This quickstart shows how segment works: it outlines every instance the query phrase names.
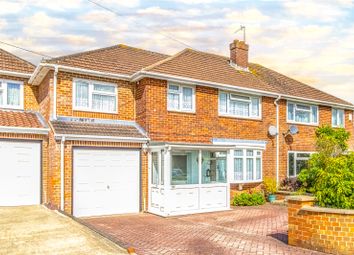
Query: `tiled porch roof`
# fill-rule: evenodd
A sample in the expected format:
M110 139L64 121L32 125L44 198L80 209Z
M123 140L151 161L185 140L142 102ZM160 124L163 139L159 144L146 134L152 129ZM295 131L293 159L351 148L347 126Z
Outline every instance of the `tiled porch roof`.
M47 128L46 124L42 120L40 114L35 112L25 111L2 110L0 110L0 111L0 126L5 127L10 127L31 128Z

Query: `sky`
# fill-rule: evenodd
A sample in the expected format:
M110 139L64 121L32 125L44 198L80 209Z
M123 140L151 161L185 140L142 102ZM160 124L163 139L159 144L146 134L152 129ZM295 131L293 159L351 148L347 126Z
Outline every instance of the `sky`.
M250 47L250 61L264 65L298 80L354 103L354 0L320 0L264 1L226 0L162 0L154 1L132 0L92 0L116 12L116 14L103 9L87 0L0 0L0 40L54 57L114 45L120 43L169 54L173 54L187 47L227 56L229 55L229 43L234 39L243 39L242 32L235 33L241 24L246 26L246 40ZM1 44L0 47L36 64L40 62L43 57Z

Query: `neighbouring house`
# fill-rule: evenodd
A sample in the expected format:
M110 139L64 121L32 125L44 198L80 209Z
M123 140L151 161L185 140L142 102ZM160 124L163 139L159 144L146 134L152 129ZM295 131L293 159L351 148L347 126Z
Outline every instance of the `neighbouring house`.
M4 51L1 56L1 75L0 102L6 121L0 118L1 149L6 157L5 169L6 185L0 194L10 194L0 198L0 205L7 205L5 201L11 201L12 205L44 203L78 217L147 211L163 216L215 211L229 209L232 194L237 191L260 187L264 177L274 177L278 182L287 177L295 177L315 150L315 128L324 124L345 128L353 134L353 105L347 102L260 65L248 62L248 45L242 41L236 40L230 44L230 56L226 57L190 49L186 49L172 56L121 45L65 56L43 61L36 67ZM26 184L38 193L26 193L27 197L21 197L17 182L29 180ZM16 107L12 107L14 95L12 82L18 81L20 90ZM27 146L32 146L28 153L37 153L33 163L23 160ZM296 126L297 132L288 133L291 126ZM20 169L23 178L17 178L16 169ZM12 164L13 157L18 159L18 167ZM27 172L33 172L32 180L28 179ZM352 136L350 149L354 149L354 140ZM20 133L25 128L26 134Z

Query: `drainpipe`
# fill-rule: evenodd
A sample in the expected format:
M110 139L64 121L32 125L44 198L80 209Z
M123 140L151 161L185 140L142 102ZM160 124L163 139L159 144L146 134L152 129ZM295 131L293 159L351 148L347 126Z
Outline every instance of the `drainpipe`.
M57 108L56 110L57 106L57 79L58 71L58 67L56 64L54 72L53 87L53 108L52 119L56 120L57 118Z
M276 143L276 183L278 187L279 181L279 146L279 130L280 132L279 125L279 106L278 102L281 98L281 96L280 94L274 102L275 107L276 105L276 126L277 130Z
M64 135L61 139L61 146L60 148L61 152L60 171L61 177L60 175L61 191L61 197L60 195L61 200L60 207L61 211L64 211L64 177L64 156L65 142L65 138Z

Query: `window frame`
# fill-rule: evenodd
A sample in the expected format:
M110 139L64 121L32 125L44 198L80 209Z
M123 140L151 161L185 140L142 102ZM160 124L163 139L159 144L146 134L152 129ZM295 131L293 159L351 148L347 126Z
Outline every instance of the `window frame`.
M230 183L242 184L243 183L259 183L263 181L263 151L259 149L249 148L237 148L232 151L232 163L233 167L232 172L232 177L230 181ZM242 158L243 162L242 161L243 167L243 180L236 180L235 177L235 159L238 158ZM249 159L250 158L254 159L253 160L253 177L255 177L251 180L247 180L247 159ZM260 159L260 165L261 171L260 178L258 179L256 178L257 174L257 159ZM240 156L235 156L235 151L238 151L236 150L242 150L244 155ZM247 156L247 151L249 150L253 151L253 156ZM257 155L257 152L260 152L260 155Z
M314 126L318 126L319 124L319 106L316 104L311 104L299 102L293 101L289 101L288 99L287 104L286 111L286 115L287 123L297 124ZM310 121L309 123L296 121L296 109L297 105L307 106L310 107ZM294 106L294 120L290 120L289 117L289 104L293 104ZM313 114L313 108L311 107L316 107L317 109L317 122L313 122L312 118Z
M244 119L261 120L262 120L262 96L258 96L236 92L220 90L219 88L218 99L218 115L224 117L228 117ZM249 97L249 100L244 100L240 99L239 101L244 102L249 102L249 116L236 115L234 114L229 113L231 95L233 95L243 97ZM227 96L227 108L226 113L222 113L220 110L220 97L221 93L225 93ZM253 116L251 115L252 109L252 99L257 99L259 103L259 112L258 116Z
M94 80L84 79L78 78L74 78L72 84L72 106L73 110L78 111L93 112L102 113L117 114L118 112L118 85L114 83L111 83ZM93 95L95 94L112 96L114 95L116 100L115 101L115 111L105 111L93 109ZM88 83L88 107L80 107L76 106L76 83L80 81ZM105 92L103 91L99 92L94 90L94 84L114 87L114 93Z
M3 102L5 102L6 100L6 104L4 104L0 105L0 108L7 109L12 109L23 110L24 108L24 83L23 81L4 79L0 79L0 84L1 86L0 90L3 90ZM7 101L8 101L7 98L8 83L12 83L19 84L20 86L20 97L19 101L20 103L18 106L14 105L9 105Z
M195 86L191 85L186 85L177 83L169 82L167 85L166 104L167 102L167 111L174 112L178 112L195 113L196 111L196 95L195 90L196 90ZM170 86L177 86L178 88L179 89L177 94L179 95L179 109L170 108L169 105L168 101L170 90L169 92ZM183 88L191 88L192 90L192 109L188 109L182 108L183 102Z
M297 158L297 154L301 154L303 153L310 154L309 159L312 155L313 154L317 152L309 151L288 151L287 156L287 177L290 178L297 178L298 174L296 172L296 163L298 156ZM290 155L292 153L296 154L294 156L294 171L295 175L290 176L289 173L290 167L289 169L290 165L290 161L289 163ZM301 157L300 158L301 160Z
M339 108L333 108L332 106L331 115L331 119L332 127L337 128L345 128L345 109ZM333 115L335 109L337 112L336 116L337 120L337 124L338 122L339 116L339 112L343 112L343 125L334 124L333 121Z

